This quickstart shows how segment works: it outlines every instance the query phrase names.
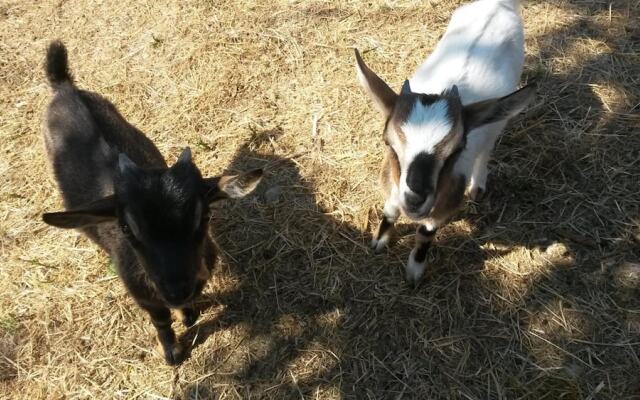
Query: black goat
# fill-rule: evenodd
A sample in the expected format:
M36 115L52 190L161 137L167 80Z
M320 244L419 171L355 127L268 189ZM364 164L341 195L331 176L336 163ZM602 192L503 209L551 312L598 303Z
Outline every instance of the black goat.
M139 306L148 312L156 329L167 363L174 364L183 361L184 353L171 326L170 308L178 309L186 326L192 326L198 318L198 311L192 307L192 301L201 291L215 262L216 248L209 235L210 205L217 200L242 197L253 191L261 179L263 171L257 170L238 175L204 179L192 160L190 150L185 148L176 163L169 167L153 143L120 115L114 105L100 95L79 89L74 85L68 68L67 51L62 43L55 41L47 49L46 72L54 94L48 109L44 132L45 146L67 211L43 214L43 220L48 224L62 228L78 228L112 257L122 281Z

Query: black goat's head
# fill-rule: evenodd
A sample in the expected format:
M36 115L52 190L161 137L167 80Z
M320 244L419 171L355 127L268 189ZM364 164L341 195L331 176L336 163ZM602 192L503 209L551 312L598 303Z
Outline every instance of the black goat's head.
M162 169L142 169L122 153L119 157L115 182L115 193L75 210L43 214L43 220L48 224L63 228L81 228L106 222L117 222L124 236L135 251L139 262L160 296L169 305L180 306L192 299L196 291L199 271L204 267L203 249L207 232L211 203L227 198L240 198L252 192L262 178L262 170L256 170L238 175L204 178L192 160L190 151L187 147L173 166Z

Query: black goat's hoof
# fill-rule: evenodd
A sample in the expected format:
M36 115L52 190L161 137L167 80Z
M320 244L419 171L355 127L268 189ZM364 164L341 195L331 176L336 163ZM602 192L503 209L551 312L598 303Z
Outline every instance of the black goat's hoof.
M198 319L200 314L199 311L193 308L184 308L180 310L181 318L181 320L184 326L188 328L192 326L196 323Z
M186 353L183 348L181 344L176 342L172 345L165 347L163 345L163 350L166 363L173 366L177 365L184 361L185 355Z

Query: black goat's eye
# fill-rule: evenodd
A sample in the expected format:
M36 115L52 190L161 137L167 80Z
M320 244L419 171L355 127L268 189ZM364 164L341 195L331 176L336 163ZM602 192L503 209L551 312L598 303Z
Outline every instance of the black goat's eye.
M120 223L120 228L123 234L127 235L128 237L131 233L131 230L128 224L124 223L122 223L121 225Z
M204 214L200 221L200 224L198 228L198 229L202 231L206 231L208 229L210 220L210 216L208 214Z

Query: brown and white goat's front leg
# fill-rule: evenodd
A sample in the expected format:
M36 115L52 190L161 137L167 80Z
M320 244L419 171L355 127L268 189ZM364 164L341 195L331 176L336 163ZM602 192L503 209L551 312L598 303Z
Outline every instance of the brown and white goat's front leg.
M488 163L497 140L506 125L506 121L497 121L499 122L479 127L468 135L467 144L467 152L474 160L467 190L469 198L474 201L481 201L486 191L486 187L488 172Z
M389 243L394 231L394 225L400 214L400 209L396 197L392 195L386 200L383 212L383 216L376 233L371 243L371 246L376 253L381 252Z
M456 212L463 202L466 182L466 178L463 174L457 173L452 169L453 165L449 164L443 171L440 179L438 183L437 193L435 201L429 217L419 226L416 232L415 247L411 252L406 265L406 280L413 285L417 285L424 275L427 265L427 255L438 229L444 225Z
M427 257L428 251L435 237L437 230L434 226L421 225L416 229L415 246L411 252L406 267L406 279L409 284L416 285L420 281L424 274L427 264Z
M383 211L383 217L375 234L372 240L371 245L375 252L381 252L389 243L393 235L394 229L394 225L400 214L400 205L398 197L398 182L400 178L400 174L399 165L395 154L389 147L387 149L380 173L380 183L386 196L386 199Z

